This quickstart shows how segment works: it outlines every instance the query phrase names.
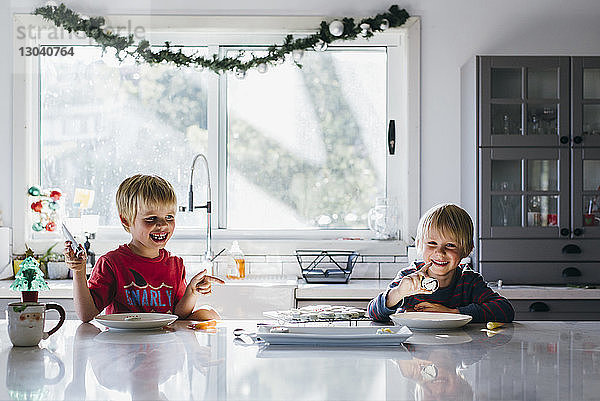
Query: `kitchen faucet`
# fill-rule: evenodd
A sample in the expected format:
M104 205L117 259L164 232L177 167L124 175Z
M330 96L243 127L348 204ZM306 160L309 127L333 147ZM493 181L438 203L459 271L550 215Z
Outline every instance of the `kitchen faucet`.
M191 168L188 199L188 211L193 213L195 209L205 208L207 213L206 247L205 257L206 261L212 261L213 257L211 246L211 192L209 168L207 159L203 154L199 153L194 157ZM206 204L199 206L194 206L193 185L193 180L195 164L198 159L201 159L205 168L207 183ZM181 206L179 211L185 211L185 206Z

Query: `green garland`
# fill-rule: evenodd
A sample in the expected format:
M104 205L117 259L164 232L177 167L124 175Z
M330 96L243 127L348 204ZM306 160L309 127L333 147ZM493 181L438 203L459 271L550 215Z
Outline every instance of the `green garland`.
M65 29L69 32L85 33L87 37L94 39L105 50L109 47L115 49L117 59L122 60L124 56L132 56L138 61L142 60L151 64L169 62L179 67L184 66L194 66L209 69L217 73L228 71L234 71L244 76L249 69L258 67L266 72L266 65L274 65L285 60L285 56L295 51L302 51L308 49L325 50L330 43L340 40L352 40L360 36L367 38L373 37L374 32L379 32L391 27L398 27L404 24L410 16L405 9L401 9L396 5L391 6L388 12L382 13L370 18L365 18L356 23L353 18L342 18L343 32L339 35L332 35L331 27L326 21L322 21L317 33L295 40L292 35L287 35L282 45L273 45L269 47L266 56L258 57L252 54L249 60L243 61L243 51L235 57L218 58L217 54L209 58L183 54L181 49L177 51L172 51L170 42L165 42L165 49L156 52L152 51L151 44L145 39L134 45L133 35L123 36L116 35L105 28L105 17L83 17L60 3L59 6L52 5L36 8L33 13ZM294 62L301 67L295 56ZM337 28L341 27L338 21Z

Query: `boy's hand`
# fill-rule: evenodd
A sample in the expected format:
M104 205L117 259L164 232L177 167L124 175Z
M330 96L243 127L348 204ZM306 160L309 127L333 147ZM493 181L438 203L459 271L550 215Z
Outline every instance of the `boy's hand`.
M207 273L206 269L200 272L193 277L188 285L193 295L200 294L206 295L211 293L212 282L224 284L223 280L217 277L212 276L205 274Z
M421 284L423 279L429 277L428 272L429 267L432 265L432 261L423 265L420 269L415 272L404 277L401 281L399 285L400 290L404 297L419 294L431 294L432 291L423 288Z
M434 312L453 313L457 314L460 313L458 309L452 309L440 304L428 302L422 302L415 305L414 308L415 311L426 312Z
M389 308L399 303L403 298L418 294L430 294L433 292L422 288L421 281L423 278L428 277L428 270L432 263L430 262L425 264L417 271L402 278L400 284L389 291L386 304Z
M71 241L65 241L65 247L63 253L65 257L65 262L68 268L74 271L81 271L86 272L86 267L87 255L85 251L81 245L78 246L82 250L79 257L76 256L71 247Z

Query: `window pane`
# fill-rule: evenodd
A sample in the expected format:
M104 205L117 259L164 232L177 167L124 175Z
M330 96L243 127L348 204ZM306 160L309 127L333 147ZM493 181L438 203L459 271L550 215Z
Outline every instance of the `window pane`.
M592 160L583 160L583 190L588 191L600 191L600 160Z
M274 67L265 75L251 70L243 81L228 74L227 216L228 228L248 229L341 228L367 228L367 215L377 196L385 195L386 124L386 70L387 56L384 48L367 50L329 50L325 53L305 52L301 69L289 63Z
M521 120L521 104L491 104L492 135L522 135Z
M596 104L583 104L583 135L600 135L600 105Z
M556 135L558 132L558 120L556 117L558 114L558 105L554 104L529 104L527 107L527 135Z
M528 98L558 98L558 68L538 69L529 68L528 71Z
M521 77L522 72L520 68L492 68L491 77L492 95L491 93L492 98L514 98L521 99L522 88Z
M492 174L491 189L494 191L500 191L504 192L509 191L520 191L522 186L521 183L521 160L492 160Z
M521 226L521 196L511 196L504 195L500 196L491 196L492 213L491 220L492 226Z
M584 99L596 99L600 98L600 69L596 68L585 68L583 75L583 81Z
M558 160L527 160L528 185L528 189L531 190L545 191L552 190L558 190Z
M557 135L558 131L558 124L557 115L558 105L554 104L529 104L527 108L527 135Z
M528 197L527 216L527 226L557 226L558 220L558 196L541 196L536 195Z
M102 56L100 48L92 46L76 47L74 57L40 57L40 77L41 121L40 128L41 162L41 183L43 187L57 187L64 191L67 216L77 216L79 211L72 199L77 187L96 191L92 208L82 212L100 214L100 225L119 225L114 198L118 186L123 179L137 173L160 175L171 182L175 188L180 204L186 204L190 165L194 154L207 151L207 73L189 68L180 69L166 65L153 66L128 60L120 63L111 55ZM206 53L204 48L186 48L186 52ZM198 193L204 193L200 187Z

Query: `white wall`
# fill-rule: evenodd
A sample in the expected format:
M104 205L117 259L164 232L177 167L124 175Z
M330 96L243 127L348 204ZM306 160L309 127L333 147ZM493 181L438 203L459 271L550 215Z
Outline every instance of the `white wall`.
M421 88L422 145L421 150L421 209L425 210L434 204L446 201L472 203L475 194L461 194L461 70L476 54L555 54L600 55L600 0L504 0L500 1L480 0L411 0L397 3L412 15L420 16L422 25ZM332 0L325 2L321 0L222 0L218 1L180 0L161 1L123 0L84 1L64 0L68 7L89 15L99 15L127 13L141 14L258 15L279 15L370 16L388 8L394 1L370 0ZM0 44L5 62L0 63L0 186L0 205L6 226L11 223L11 157L20 157L11 153L11 122L12 57L18 57L12 46L11 16L13 12L29 12L44 1L13 0L0 2ZM463 149L463 158L471 156L470 149ZM466 107L474 107L474 102L465 102Z

